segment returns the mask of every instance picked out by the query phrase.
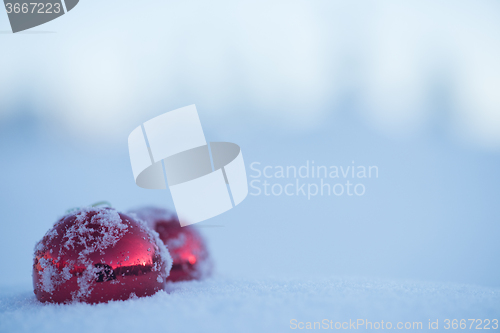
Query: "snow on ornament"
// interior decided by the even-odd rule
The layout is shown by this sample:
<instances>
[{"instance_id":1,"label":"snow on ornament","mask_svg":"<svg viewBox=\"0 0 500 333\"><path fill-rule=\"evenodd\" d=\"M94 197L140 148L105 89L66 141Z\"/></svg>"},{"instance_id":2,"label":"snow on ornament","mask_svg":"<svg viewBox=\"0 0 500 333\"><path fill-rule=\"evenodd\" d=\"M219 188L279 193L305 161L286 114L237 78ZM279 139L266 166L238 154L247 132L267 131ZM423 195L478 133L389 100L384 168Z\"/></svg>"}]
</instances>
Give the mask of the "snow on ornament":
<instances>
[{"instance_id":1,"label":"snow on ornament","mask_svg":"<svg viewBox=\"0 0 500 333\"><path fill-rule=\"evenodd\" d=\"M76 301L91 303L107 302L113 300L125 300L130 298L153 295L158 291L164 289L164 283L172 266L172 258L157 233L148 228L144 223L109 207L85 207L73 211L62 217L35 247L33 274L34 293L39 301L45 302L66 303Z\"/></svg>"},{"instance_id":2,"label":"snow on ornament","mask_svg":"<svg viewBox=\"0 0 500 333\"><path fill-rule=\"evenodd\" d=\"M172 282L185 280L202 279L211 275L213 268L213 264L203 237L194 227L190 226L181 227L179 222L175 215L164 209L155 207L145 207L129 211L132 216L136 216L140 219L145 221L147 225L158 233L160 238L166 245L173 259L173 265L167 280Z\"/></svg>"}]
</instances>

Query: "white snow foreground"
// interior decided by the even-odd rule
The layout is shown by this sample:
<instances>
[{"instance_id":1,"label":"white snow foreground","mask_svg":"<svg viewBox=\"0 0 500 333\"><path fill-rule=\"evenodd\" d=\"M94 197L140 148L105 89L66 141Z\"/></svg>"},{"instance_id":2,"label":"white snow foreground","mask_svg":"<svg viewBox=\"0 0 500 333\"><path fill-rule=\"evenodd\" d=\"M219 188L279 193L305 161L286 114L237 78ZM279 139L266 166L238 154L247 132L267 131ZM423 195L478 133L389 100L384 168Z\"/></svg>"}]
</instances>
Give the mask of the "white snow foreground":
<instances>
[{"instance_id":1,"label":"white snow foreground","mask_svg":"<svg viewBox=\"0 0 500 333\"><path fill-rule=\"evenodd\" d=\"M338 278L307 280L281 280L277 279L255 280L227 279L218 277L204 281L169 283L167 292L162 291L150 297L93 305L78 303L63 305L38 303L30 287L14 289L0 288L0 332L94 332L238 332L277 332L306 331L307 322L321 322L322 328L317 324L315 331L336 331L335 323L347 323L360 320L387 325L389 321L394 329L398 322L422 322L422 329L405 331L427 331L429 323L438 320L439 331L444 331L445 319L482 319L500 319L500 289L463 285L350 278ZM297 324L303 322L304 330L292 329ZM354 331L365 331L366 327L362 324ZM354 330L352 324L341 331ZM373 328L366 331L380 331ZM467 321L467 331L471 322ZM330 328L325 329L327 321Z\"/></svg>"}]
</instances>

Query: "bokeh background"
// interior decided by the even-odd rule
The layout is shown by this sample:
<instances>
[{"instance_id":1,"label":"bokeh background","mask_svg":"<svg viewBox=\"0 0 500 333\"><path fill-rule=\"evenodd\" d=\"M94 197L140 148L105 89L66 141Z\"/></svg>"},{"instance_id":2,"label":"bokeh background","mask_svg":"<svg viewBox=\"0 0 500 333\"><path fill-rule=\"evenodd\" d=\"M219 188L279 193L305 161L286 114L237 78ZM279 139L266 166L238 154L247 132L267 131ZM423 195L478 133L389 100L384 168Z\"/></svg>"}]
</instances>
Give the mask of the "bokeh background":
<instances>
[{"instance_id":1,"label":"bokeh background","mask_svg":"<svg viewBox=\"0 0 500 333\"><path fill-rule=\"evenodd\" d=\"M197 225L207 237L219 275L241 277L298 277L355 276L468 283L500 287L500 66L500 2L494 0L314 1L149 1L143 2L83 0L71 12L54 21L22 33L12 34L5 11L0 11L0 285L30 285L33 246L67 209L104 200L123 210L147 204L174 207L168 191L145 190L135 186L128 156L127 138L132 129L152 117L189 104L196 104L208 141L233 141L241 146L249 175L249 165L256 161L266 165L302 165L313 159L317 165L377 165L380 178L366 181L366 194L361 197L325 197L250 196L234 210Z\"/></svg>"}]
</instances>

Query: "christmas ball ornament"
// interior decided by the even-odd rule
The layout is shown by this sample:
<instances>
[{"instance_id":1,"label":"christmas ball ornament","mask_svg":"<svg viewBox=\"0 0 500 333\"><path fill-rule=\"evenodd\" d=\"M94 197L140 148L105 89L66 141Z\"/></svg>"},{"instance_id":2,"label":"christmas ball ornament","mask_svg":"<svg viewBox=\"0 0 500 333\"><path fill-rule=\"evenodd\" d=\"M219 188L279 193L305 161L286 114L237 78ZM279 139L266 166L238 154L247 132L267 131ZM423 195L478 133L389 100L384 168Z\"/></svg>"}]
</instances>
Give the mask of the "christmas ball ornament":
<instances>
[{"instance_id":1,"label":"christmas ball ornament","mask_svg":"<svg viewBox=\"0 0 500 333\"><path fill-rule=\"evenodd\" d=\"M190 226L181 227L177 218L167 210L161 208L151 207L144 207L130 211L131 215L136 216L140 219L145 221L147 225L158 233L160 238L166 245L173 260L173 265L167 280L172 282L185 280L200 279L208 277L211 273L213 269L213 265L203 237L194 227Z\"/></svg>"},{"instance_id":2,"label":"christmas ball ornament","mask_svg":"<svg viewBox=\"0 0 500 333\"><path fill-rule=\"evenodd\" d=\"M33 271L34 292L38 300L45 302L65 303L75 301L93 303L106 302L112 300L125 300L131 297L139 297L152 295L163 288L172 264L172 260L165 246L156 233L148 228L144 223L108 207L85 207L72 212L61 218L36 246Z\"/></svg>"}]
</instances>

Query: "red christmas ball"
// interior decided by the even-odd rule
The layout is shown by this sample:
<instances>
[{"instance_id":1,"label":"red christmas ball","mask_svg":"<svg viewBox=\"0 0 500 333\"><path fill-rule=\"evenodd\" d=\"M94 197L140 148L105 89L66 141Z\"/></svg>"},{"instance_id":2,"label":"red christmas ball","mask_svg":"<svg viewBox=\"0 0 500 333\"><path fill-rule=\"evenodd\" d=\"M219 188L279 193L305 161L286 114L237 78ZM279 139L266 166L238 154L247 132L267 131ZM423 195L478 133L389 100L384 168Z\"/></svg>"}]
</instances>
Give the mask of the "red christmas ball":
<instances>
[{"instance_id":1,"label":"red christmas ball","mask_svg":"<svg viewBox=\"0 0 500 333\"><path fill-rule=\"evenodd\" d=\"M112 300L125 300L131 297L149 296L164 288L164 283L172 264L172 260L165 246L155 233L142 222L108 207L104 208L86 207L70 213L60 219L35 247L35 255L33 269L34 292L38 300L45 302L65 303L75 301L93 303L106 302Z\"/></svg>"},{"instance_id":2,"label":"red christmas ball","mask_svg":"<svg viewBox=\"0 0 500 333\"><path fill-rule=\"evenodd\" d=\"M194 227L190 226L181 227L179 222L175 215L164 209L153 207L144 207L142 208L130 211L130 213L145 221L147 225L158 233L160 238L166 245L173 260L173 265L167 280L172 282L185 280L202 279L211 275L213 268L213 264L208 252L206 244L202 236Z\"/></svg>"}]
</instances>

